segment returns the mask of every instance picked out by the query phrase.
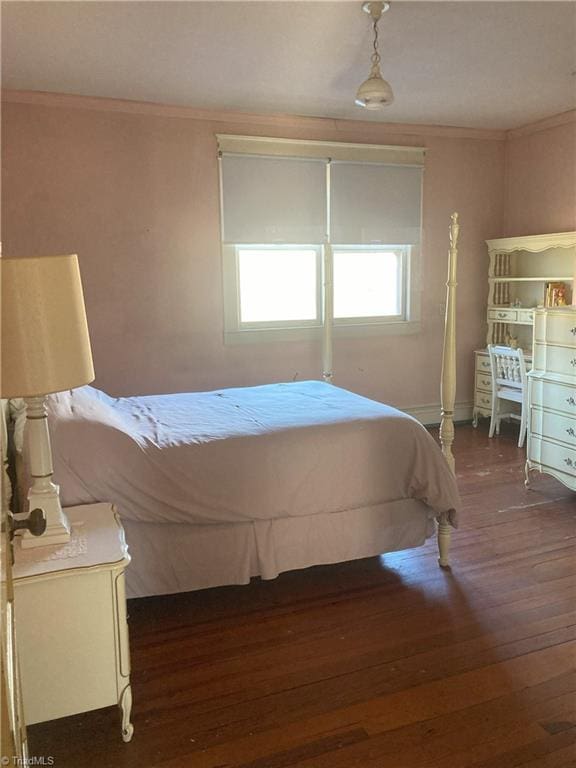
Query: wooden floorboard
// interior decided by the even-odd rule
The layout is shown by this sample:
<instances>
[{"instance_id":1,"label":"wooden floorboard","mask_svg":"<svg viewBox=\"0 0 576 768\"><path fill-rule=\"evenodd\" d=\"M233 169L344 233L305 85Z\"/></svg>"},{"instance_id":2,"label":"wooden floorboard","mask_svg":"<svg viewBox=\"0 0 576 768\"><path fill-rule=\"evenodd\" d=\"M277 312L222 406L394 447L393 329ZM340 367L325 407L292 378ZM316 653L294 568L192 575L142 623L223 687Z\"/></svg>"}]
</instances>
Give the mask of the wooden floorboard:
<instances>
[{"instance_id":1,"label":"wooden floorboard","mask_svg":"<svg viewBox=\"0 0 576 768\"><path fill-rule=\"evenodd\" d=\"M460 529L453 534L451 572L439 569L434 541L422 548L349 563L284 574L276 580L167 597L129 600L135 733L131 744L121 742L119 712L109 708L28 728L31 755L52 757L57 768L121 766L129 768L490 768L576 768L576 496L551 477L534 474L531 491L524 488L524 451L516 446L516 429L503 427L503 435L489 441L485 421L477 430L467 426L456 427L458 478L463 504Z\"/></svg>"}]
</instances>

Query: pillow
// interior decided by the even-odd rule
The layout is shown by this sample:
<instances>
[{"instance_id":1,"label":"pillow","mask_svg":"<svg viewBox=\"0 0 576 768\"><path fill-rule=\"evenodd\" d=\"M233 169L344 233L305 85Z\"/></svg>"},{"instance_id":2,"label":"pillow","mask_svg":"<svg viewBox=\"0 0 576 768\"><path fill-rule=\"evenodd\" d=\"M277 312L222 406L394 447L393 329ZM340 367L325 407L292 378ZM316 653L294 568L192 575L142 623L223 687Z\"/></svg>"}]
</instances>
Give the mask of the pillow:
<instances>
[{"instance_id":1,"label":"pillow","mask_svg":"<svg viewBox=\"0 0 576 768\"><path fill-rule=\"evenodd\" d=\"M47 396L47 404L49 412L55 409L62 417L68 411L69 416L80 411L96 420L105 422L111 419L113 422L116 414L111 407L113 399L101 391L89 386L85 386L77 389L61 392ZM15 398L8 401L10 419L13 425L13 440L14 448L18 454L23 454L27 407L23 398Z\"/></svg>"},{"instance_id":2,"label":"pillow","mask_svg":"<svg viewBox=\"0 0 576 768\"><path fill-rule=\"evenodd\" d=\"M122 455L126 442L134 443L132 424L123 415L117 406L117 400L88 385L82 387L49 395L47 399L47 405L55 482L60 486L60 496L63 507L109 500L107 491L102 489L102 485L110 471L114 468L116 455Z\"/></svg>"},{"instance_id":3,"label":"pillow","mask_svg":"<svg viewBox=\"0 0 576 768\"><path fill-rule=\"evenodd\" d=\"M47 404L48 416L51 430L58 426L58 422L71 420L95 423L125 431L127 426L120 412L114 406L115 400L103 392L89 385L86 385L75 389L52 394L47 397Z\"/></svg>"}]
</instances>

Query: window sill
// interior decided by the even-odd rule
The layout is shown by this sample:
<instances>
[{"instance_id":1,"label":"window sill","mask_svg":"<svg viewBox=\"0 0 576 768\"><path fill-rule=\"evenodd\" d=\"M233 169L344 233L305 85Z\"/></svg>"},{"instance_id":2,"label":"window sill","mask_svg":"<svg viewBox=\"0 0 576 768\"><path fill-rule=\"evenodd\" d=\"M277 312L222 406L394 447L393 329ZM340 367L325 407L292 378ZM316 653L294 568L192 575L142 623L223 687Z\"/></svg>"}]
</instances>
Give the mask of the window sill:
<instances>
[{"instance_id":1,"label":"window sill","mask_svg":"<svg viewBox=\"0 0 576 768\"><path fill-rule=\"evenodd\" d=\"M226 345L236 345L256 343L273 343L285 341L297 341L322 340L323 330L321 326L309 327L285 328L226 330L224 334L224 341ZM418 334L421 329L421 323L417 321L398 321L400 322L376 323L352 323L333 326L332 333L334 338L358 338Z\"/></svg>"}]
</instances>

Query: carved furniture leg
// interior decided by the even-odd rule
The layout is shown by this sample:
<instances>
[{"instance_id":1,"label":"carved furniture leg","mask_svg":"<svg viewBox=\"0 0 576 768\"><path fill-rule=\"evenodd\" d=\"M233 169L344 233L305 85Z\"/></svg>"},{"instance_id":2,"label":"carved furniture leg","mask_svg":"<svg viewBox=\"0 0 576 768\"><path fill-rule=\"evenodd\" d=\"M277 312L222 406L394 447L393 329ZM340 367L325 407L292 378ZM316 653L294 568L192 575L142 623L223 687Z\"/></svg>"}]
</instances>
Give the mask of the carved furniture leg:
<instances>
[{"instance_id":1,"label":"carved furniture leg","mask_svg":"<svg viewBox=\"0 0 576 768\"><path fill-rule=\"evenodd\" d=\"M127 685L124 689L120 697L119 706L122 711L122 738L124 742L129 742L132 738L134 730L134 726L130 721L131 710L132 706L132 699L131 686Z\"/></svg>"},{"instance_id":2,"label":"carved furniture leg","mask_svg":"<svg viewBox=\"0 0 576 768\"><path fill-rule=\"evenodd\" d=\"M529 474L531 469L529 460L526 460L525 465L525 486L527 489L531 489L530 480L530 476Z\"/></svg>"}]
</instances>

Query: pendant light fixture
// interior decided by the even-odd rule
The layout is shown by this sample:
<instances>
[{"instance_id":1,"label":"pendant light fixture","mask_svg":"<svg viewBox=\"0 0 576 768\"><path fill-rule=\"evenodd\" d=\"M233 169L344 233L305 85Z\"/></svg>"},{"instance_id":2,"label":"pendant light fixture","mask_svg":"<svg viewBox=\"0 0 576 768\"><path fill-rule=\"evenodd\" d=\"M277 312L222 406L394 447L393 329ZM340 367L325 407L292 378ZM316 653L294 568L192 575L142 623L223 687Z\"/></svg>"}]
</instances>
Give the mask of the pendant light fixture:
<instances>
[{"instance_id":1,"label":"pendant light fixture","mask_svg":"<svg viewBox=\"0 0 576 768\"><path fill-rule=\"evenodd\" d=\"M378 50L378 23L383 13L389 9L390 4L386 2L364 2L361 9L372 17L374 38L373 47L374 51L371 57L371 68L369 78L362 83L358 89L355 104L370 110L379 110L393 102L394 96L390 84L382 78L380 70L380 56Z\"/></svg>"}]
</instances>

